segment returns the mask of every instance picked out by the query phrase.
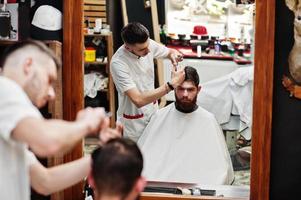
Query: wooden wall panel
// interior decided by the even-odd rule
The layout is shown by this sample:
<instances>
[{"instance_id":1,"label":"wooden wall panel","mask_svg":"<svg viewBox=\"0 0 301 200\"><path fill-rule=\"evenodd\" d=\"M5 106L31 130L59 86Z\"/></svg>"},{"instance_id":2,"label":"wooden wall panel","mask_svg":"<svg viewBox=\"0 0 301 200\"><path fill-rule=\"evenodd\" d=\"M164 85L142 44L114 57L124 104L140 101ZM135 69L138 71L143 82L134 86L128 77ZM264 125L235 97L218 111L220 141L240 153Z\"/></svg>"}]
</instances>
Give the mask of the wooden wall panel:
<instances>
[{"instance_id":1,"label":"wooden wall panel","mask_svg":"<svg viewBox=\"0 0 301 200\"><path fill-rule=\"evenodd\" d=\"M272 119L273 82L274 56L275 9L275 0L256 0L255 45L254 93L253 102L253 120L252 151L251 174L251 194L250 199L255 200L269 200L270 169L271 145Z\"/></svg>"},{"instance_id":2,"label":"wooden wall panel","mask_svg":"<svg viewBox=\"0 0 301 200\"><path fill-rule=\"evenodd\" d=\"M64 110L63 114L65 120L74 120L78 111L84 107L83 80L84 69L83 66L83 34L82 30L83 12L83 0L64 0L64 18L63 22L64 26L63 31L64 33L63 42L63 94ZM83 184L78 184L71 188L64 191L64 200L82 200L83 198L82 192ZM69 162L76 159L82 157L83 153L83 145L81 141L69 154L64 157L64 162Z\"/></svg>"},{"instance_id":3,"label":"wooden wall panel","mask_svg":"<svg viewBox=\"0 0 301 200\"><path fill-rule=\"evenodd\" d=\"M84 18L89 20L92 26L94 27L95 25L95 19L97 18L101 18L103 24L107 24L108 20L107 19L107 11L106 1L104 0L84 0Z\"/></svg>"},{"instance_id":4,"label":"wooden wall panel","mask_svg":"<svg viewBox=\"0 0 301 200\"><path fill-rule=\"evenodd\" d=\"M57 80L54 87L56 96L54 102L50 103L48 109L52 116L52 118L58 119L62 119L63 117L63 101L62 80L62 67L60 67L57 72ZM59 58L61 58L62 54L62 46L61 42L55 41L45 41L46 44L54 51L55 55ZM56 156L48 159L47 163L47 167L51 167L57 165L63 164L64 160L63 156ZM59 200L63 198L63 192L58 192L56 193L51 195L51 200Z\"/></svg>"}]
</instances>

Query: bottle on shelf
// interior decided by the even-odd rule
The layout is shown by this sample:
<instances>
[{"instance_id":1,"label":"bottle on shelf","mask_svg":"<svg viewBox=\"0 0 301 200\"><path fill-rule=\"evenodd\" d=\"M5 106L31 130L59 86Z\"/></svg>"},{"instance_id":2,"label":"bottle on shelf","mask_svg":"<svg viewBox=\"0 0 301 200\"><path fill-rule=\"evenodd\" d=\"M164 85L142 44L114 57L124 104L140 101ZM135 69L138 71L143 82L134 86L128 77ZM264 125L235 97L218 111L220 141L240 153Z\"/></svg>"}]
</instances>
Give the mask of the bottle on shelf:
<instances>
[{"instance_id":1,"label":"bottle on shelf","mask_svg":"<svg viewBox=\"0 0 301 200\"><path fill-rule=\"evenodd\" d=\"M96 49L93 47L87 47L86 49L85 47L84 54L84 58L85 62L95 62L96 58Z\"/></svg>"},{"instance_id":2,"label":"bottle on shelf","mask_svg":"<svg viewBox=\"0 0 301 200\"><path fill-rule=\"evenodd\" d=\"M203 46L199 45L197 47L197 57L201 57L202 55L202 47Z\"/></svg>"},{"instance_id":3,"label":"bottle on shelf","mask_svg":"<svg viewBox=\"0 0 301 200\"><path fill-rule=\"evenodd\" d=\"M229 43L228 48L228 49L230 56L234 57L235 51L234 47L233 47L232 43Z\"/></svg>"},{"instance_id":4,"label":"bottle on shelf","mask_svg":"<svg viewBox=\"0 0 301 200\"><path fill-rule=\"evenodd\" d=\"M165 28L166 30L166 25L161 25L160 32L160 40L165 46L167 43L167 38Z\"/></svg>"},{"instance_id":5,"label":"bottle on shelf","mask_svg":"<svg viewBox=\"0 0 301 200\"><path fill-rule=\"evenodd\" d=\"M216 55L220 55L221 49L221 45L219 41L217 39L214 44L214 48L215 52Z\"/></svg>"}]
</instances>

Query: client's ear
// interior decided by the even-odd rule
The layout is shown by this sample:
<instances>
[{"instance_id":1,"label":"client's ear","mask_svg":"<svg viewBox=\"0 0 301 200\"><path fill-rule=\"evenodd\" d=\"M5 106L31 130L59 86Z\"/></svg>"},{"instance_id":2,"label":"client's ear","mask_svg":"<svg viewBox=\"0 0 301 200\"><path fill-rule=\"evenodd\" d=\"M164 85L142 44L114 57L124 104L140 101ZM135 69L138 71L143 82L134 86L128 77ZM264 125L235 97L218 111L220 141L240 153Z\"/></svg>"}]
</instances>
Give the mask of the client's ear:
<instances>
[{"instance_id":1,"label":"client's ear","mask_svg":"<svg viewBox=\"0 0 301 200\"><path fill-rule=\"evenodd\" d=\"M147 183L146 179L144 178L146 177L140 176L135 185L135 189L137 193L141 193L144 189Z\"/></svg>"},{"instance_id":2,"label":"client's ear","mask_svg":"<svg viewBox=\"0 0 301 200\"><path fill-rule=\"evenodd\" d=\"M145 186L146 186L146 179L144 177L140 176L135 183L131 191L127 196L125 199L126 200L130 200L137 199L137 198L142 191L143 191Z\"/></svg>"},{"instance_id":3,"label":"client's ear","mask_svg":"<svg viewBox=\"0 0 301 200\"><path fill-rule=\"evenodd\" d=\"M202 87L200 86L198 86L198 94L200 92Z\"/></svg>"},{"instance_id":4,"label":"client's ear","mask_svg":"<svg viewBox=\"0 0 301 200\"><path fill-rule=\"evenodd\" d=\"M94 179L92 175L92 171L90 171L88 177L87 176L88 180L88 184L94 189L95 189L95 183Z\"/></svg>"}]
</instances>

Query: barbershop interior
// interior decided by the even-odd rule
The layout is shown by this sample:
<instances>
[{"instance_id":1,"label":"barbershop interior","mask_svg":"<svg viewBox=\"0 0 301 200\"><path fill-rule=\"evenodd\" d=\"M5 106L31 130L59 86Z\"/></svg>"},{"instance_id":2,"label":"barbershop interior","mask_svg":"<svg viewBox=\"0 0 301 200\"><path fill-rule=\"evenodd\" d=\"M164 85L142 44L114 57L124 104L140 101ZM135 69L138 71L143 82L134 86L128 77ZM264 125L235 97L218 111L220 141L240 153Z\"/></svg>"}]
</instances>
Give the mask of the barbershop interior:
<instances>
[{"instance_id":1,"label":"barbershop interior","mask_svg":"<svg viewBox=\"0 0 301 200\"><path fill-rule=\"evenodd\" d=\"M103 108L110 130L119 130L121 137L129 140L140 149L143 159L143 168L141 172L145 184L136 181L129 195L118 198L101 198L97 180L89 177L97 174L94 168L86 175L63 186L55 181L52 192L44 193L35 189L37 183L31 180L31 166L29 178L29 198L15 197L11 199L56 200L140 199L144 200L191 199L238 199L242 200L299 199L298 187L301 183L301 144L300 126L301 112L301 56L301 43L301 1L295 0L109 0L0 0L0 77L10 76L5 67L14 48L22 48L22 42L32 40L40 42L57 57L61 64L56 64L56 79L52 86L55 97L41 106L36 106L45 120L78 121L80 110ZM32 151L45 169L54 169L58 166L65 165L83 157L93 157L100 148L105 153L107 143L101 138L101 129L99 134L88 134L77 140L68 150L49 155L40 155L27 139L24 143L27 147L26 151ZM0 199L10 199L5 188L11 182L4 173L11 168L0 157ZM6 139L5 131L4 114L0 115L0 143L0 151ZM124 168L120 165L108 172L118 169L124 174L130 174L131 164ZM0 111L4 96L0 78ZM108 185L120 177L112 175ZM137 189L137 196L130 196ZM66 175L66 182L72 177ZM126 180L132 178L125 175ZM37 89L35 93L43 92Z\"/></svg>"}]
</instances>

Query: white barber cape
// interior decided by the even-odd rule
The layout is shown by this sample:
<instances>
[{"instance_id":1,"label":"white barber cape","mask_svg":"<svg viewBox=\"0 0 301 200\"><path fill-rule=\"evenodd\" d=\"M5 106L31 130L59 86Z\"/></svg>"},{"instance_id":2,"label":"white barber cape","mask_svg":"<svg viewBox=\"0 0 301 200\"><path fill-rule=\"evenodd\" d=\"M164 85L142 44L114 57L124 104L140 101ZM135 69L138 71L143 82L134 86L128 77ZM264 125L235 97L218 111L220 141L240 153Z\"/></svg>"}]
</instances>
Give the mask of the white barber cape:
<instances>
[{"instance_id":1,"label":"white barber cape","mask_svg":"<svg viewBox=\"0 0 301 200\"><path fill-rule=\"evenodd\" d=\"M181 182L186 183L215 184L221 185L224 184L231 184L234 178L232 165L223 134L220 127L212 114L200 107L195 111L191 113L183 113L178 111L173 103L160 110L152 117L150 122L146 128L138 142L144 157L144 167L143 174L148 180L153 181Z\"/></svg>"}]
</instances>

